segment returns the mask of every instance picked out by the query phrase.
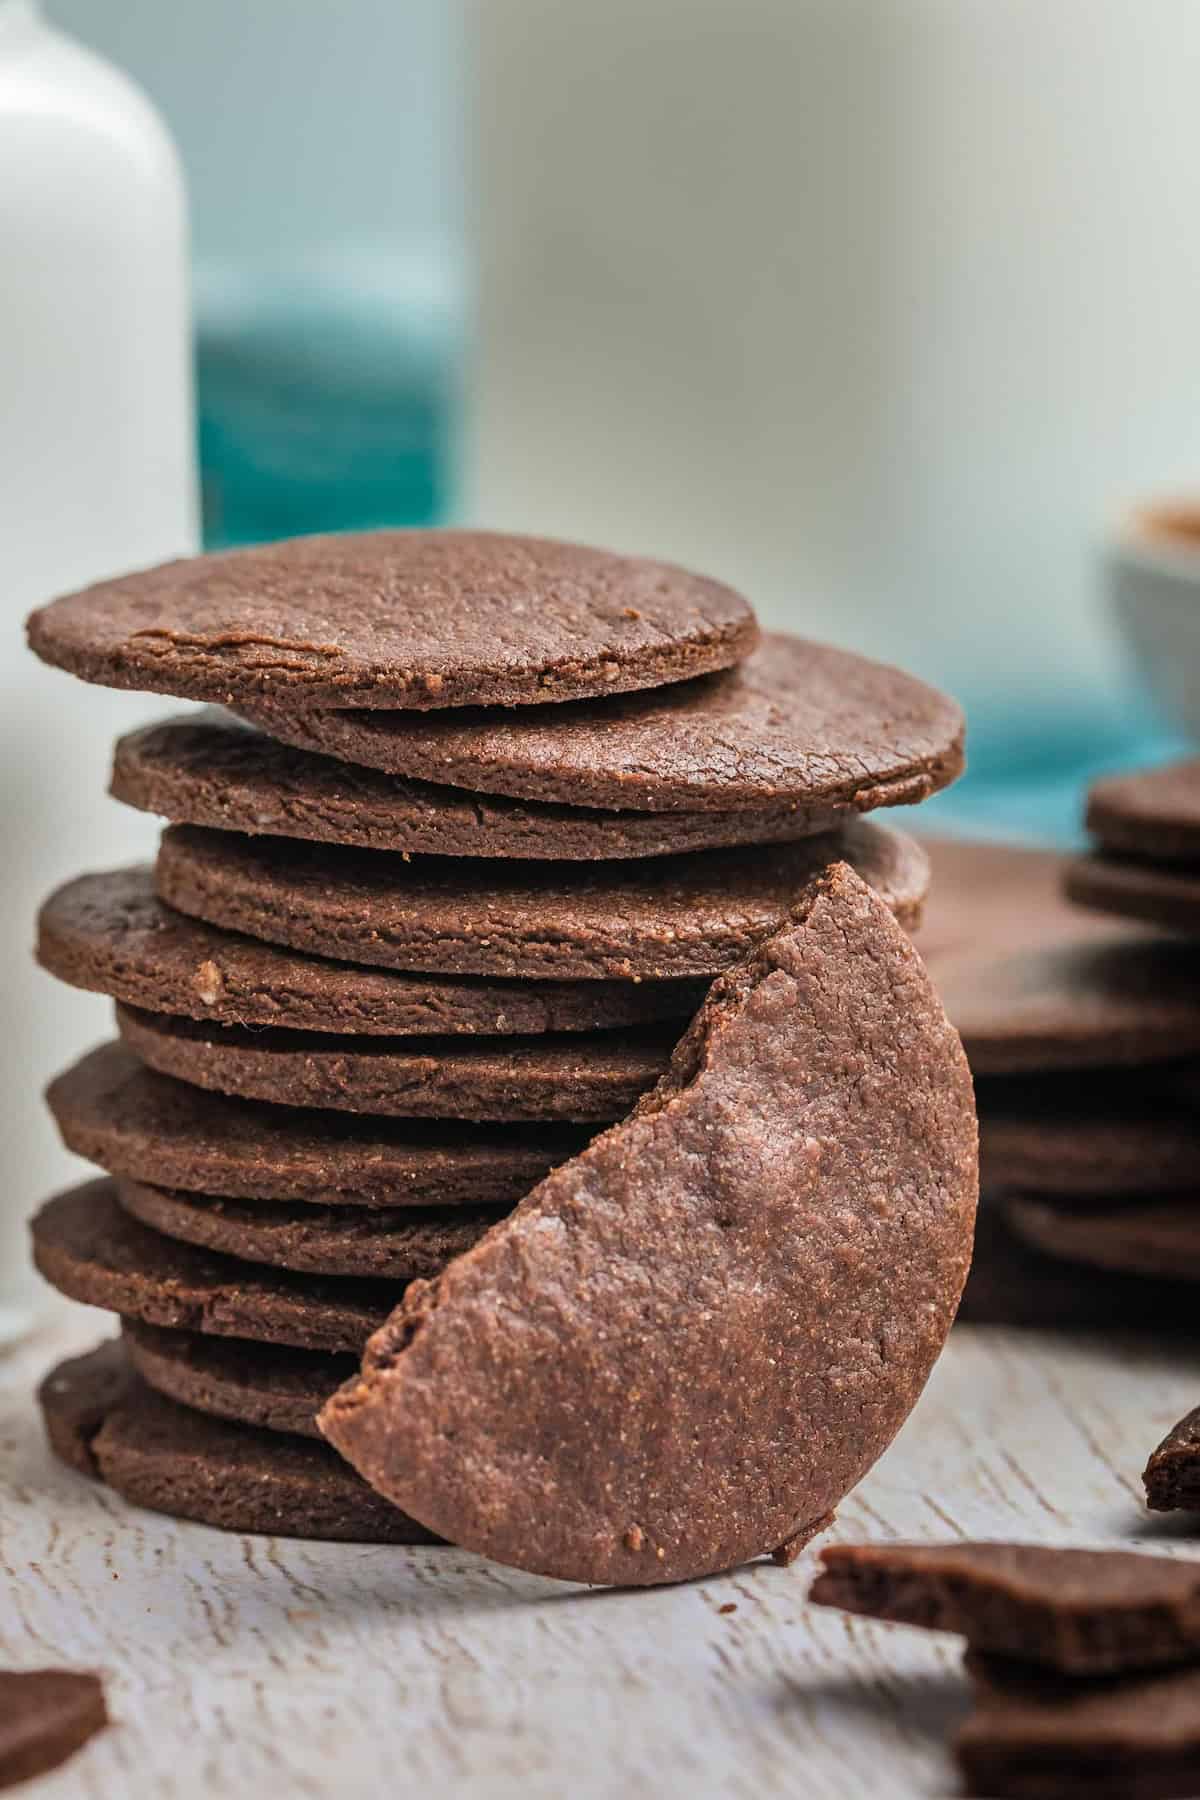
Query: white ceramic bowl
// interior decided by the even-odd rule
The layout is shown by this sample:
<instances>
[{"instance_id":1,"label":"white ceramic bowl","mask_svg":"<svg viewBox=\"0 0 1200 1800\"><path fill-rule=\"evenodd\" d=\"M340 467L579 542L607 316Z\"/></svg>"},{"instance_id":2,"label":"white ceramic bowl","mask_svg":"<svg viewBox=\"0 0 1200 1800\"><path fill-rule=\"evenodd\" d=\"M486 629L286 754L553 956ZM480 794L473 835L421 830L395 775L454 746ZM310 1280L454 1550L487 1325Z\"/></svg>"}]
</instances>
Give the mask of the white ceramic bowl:
<instances>
[{"instance_id":1,"label":"white ceramic bowl","mask_svg":"<svg viewBox=\"0 0 1200 1800\"><path fill-rule=\"evenodd\" d=\"M1109 542L1106 561L1109 588L1118 620L1154 695L1178 725L1200 741L1200 498L1192 501L1167 501L1136 506L1124 515Z\"/></svg>"}]
</instances>

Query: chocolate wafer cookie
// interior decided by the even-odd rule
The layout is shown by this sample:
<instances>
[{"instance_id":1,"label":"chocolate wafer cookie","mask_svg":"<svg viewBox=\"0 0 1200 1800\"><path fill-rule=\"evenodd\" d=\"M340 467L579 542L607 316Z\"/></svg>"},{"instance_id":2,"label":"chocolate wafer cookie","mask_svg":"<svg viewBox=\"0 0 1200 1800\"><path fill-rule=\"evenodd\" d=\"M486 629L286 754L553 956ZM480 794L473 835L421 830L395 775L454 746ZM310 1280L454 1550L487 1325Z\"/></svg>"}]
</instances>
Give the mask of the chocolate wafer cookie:
<instances>
[{"instance_id":1,"label":"chocolate wafer cookie","mask_svg":"<svg viewBox=\"0 0 1200 1800\"><path fill-rule=\"evenodd\" d=\"M549 1123L521 1127L426 1123L273 1106L211 1092L151 1071L120 1042L111 1042L93 1051L49 1084L47 1100L66 1146L114 1175L188 1191L234 1198L391 1208L409 1205L513 1204L553 1167L587 1144L590 1129Z\"/></svg>"},{"instance_id":2,"label":"chocolate wafer cookie","mask_svg":"<svg viewBox=\"0 0 1200 1800\"><path fill-rule=\"evenodd\" d=\"M91 1353L59 1364L43 1382L38 1394L51 1447L62 1460L102 1481L134 1505L233 1531L345 1541L412 1544L434 1542L429 1532L382 1499L325 1445L225 1421L177 1404L151 1389L134 1373L121 1340L114 1340Z\"/></svg>"},{"instance_id":3,"label":"chocolate wafer cookie","mask_svg":"<svg viewBox=\"0 0 1200 1800\"><path fill-rule=\"evenodd\" d=\"M1096 781L1089 790L1085 821L1088 831L1104 850L1163 862L1200 863L1200 758L1190 758L1159 767L1116 774Z\"/></svg>"},{"instance_id":4,"label":"chocolate wafer cookie","mask_svg":"<svg viewBox=\"0 0 1200 1800\"><path fill-rule=\"evenodd\" d=\"M719 582L661 563L543 539L464 531L377 531L318 536L178 561L94 585L41 607L28 620L29 644L43 660L90 682L212 701L271 699L293 705L417 709L469 705L516 706L653 687L728 667L753 650L759 632L749 603Z\"/></svg>"},{"instance_id":5,"label":"chocolate wafer cookie","mask_svg":"<svg viewBox=\"0 0 1200 1800\"><path fill-rule=\"evenodd\" d=\"M471 1246L502 1213L463 1207L380 1210L278 1202L241 1202L124 1180L116 1182L117 1197L124 1210L162 1235L245 1261L302 1272L404 1281L439 1271L450 1257Z\"/></svg>"},{"instance_id":6,"label":"chocolate wafer cookie","mask_svg":"<svg viewBox=\"0 0 1200 1800\"><path fill-rule=\"evenodd\" d=\"M821 1570L808 1596L815 1604L964 1637L972 1648L1047 1666L1067 1676L1094 1676L1200 1660L1200 1563L1112 1550L1096 1551L1022 1543L960 1542L940 1545L888 1544L837 1544L821 1549Z\"/></svg>"},{"instance_id":7,"label":"chocolate wafer cookie","mask_svg":"<svg viewBox=\"0 0 1200 1800\"><path fill-rule=\"evenodd\" d=\"M917 940L976 1076L1151 1064L1200 1052L1200 951L1171 935L1084 911L1068 902L1061 889L1070 859L1051 851L994 844L925 839L932 866L931 891Z\"/></svg>"},{"instance_id":8,"label":"chocolate wafer cookie","mask_svg":"<svg viewBox=\"0 0 1200 1800\"><path fill-rule=\"evenodd\" d=\"M353 1371L357 1360L349 1354L333 1354L147 1325L137 1320L122 1320L122 1341L131 1366L151 1388L183 1405L214 1416L275 1431L319 1439L316 1416L322 1404Z\"/></svg>"},{"instance_id":9,"label":"chocolate wafer cookie","mask_svg":"<svg viewBox=\"0 0 1200 1800\"><path fill-rule=\"evenodd\" d=\"M983 1181L986 1187L1025 1189L1059 1195L1149 1194L1189 1189L1200 1183L1200 1133L1191 1106L1171 1098L1165 1076L1150 1070L1141 1080L1090 1074L1083 1078L1052 1076L981 1083L978 1090Z\"/></svg>"},{"instance_id":10,"label":"chocolate wafer cookie","mask_svg":"<svg viewBox=\"0 0 1200 1800\"><path fill-rule=\"evenodd\" d=\"M452 1540L517 1566L574 1580L643 1584L689 1578L773 1550L786 1557L817 1530L894 1435L920 1392L954 1315L968 1266L978 1178L970 1073L918 956L879 900L843 864L811 884L791 925L715 986L659 1086L631 1116L554 1174L435 1283L417 1282L367 1349L362 1370L321 1412L321 1429L379 1490Z\"/></svg>"},{"instance_id":11,"label":"chocolate wafer cookie","mask_svg":"<svg viewBox=\"0 0 1200 1800\"><path fill-rule=\"evenodd\" d=\"M1200 1203L1192 1192L1176 1196L1104 1196L1087 1205L1058 1203L1051 1197L1018 1193L1007 1197L1006 1212L1010 1224L1019 1236L1041 1252L1081 1264L1134 1275L1200 1282Z\"/></svg>"},{"instance_id":12,"label":"chocolate wafer cookie","mask_svg":"<svg viewBox=\"0 0 1200 1800\"><path fill-rule=\"evenodd\" d=\"M1185 864L1159 864L1146 860L1098 852L1078 856L1070 863L1066 878L1066 893L1078 905L1146 922L1193 936L1200 935L1200 869Z\"/></svg>"},{"instance_id":13,"label":"chocolate wafer cookie","mask_svg":"<svg viewBox=\"0 0 1200 1800\"><path fill-rule=\"evenodd\" d=\"M384 967L531 980L707 978L736 963L786 920L809 880L837 859L849 862L906 925L916 926L928 881L927 857L909 838L857 820L835 834L749 851L711 851L693 856L600 866L486 865L442 858L410 863L378 852L326 849L308 844L174 826L164 834L156 866L156 888L167 905L219 926L294 948Z\"/></svg>"},{"instance_id":14,"label":"chocolate wafer cookie","mask_svg":"<svg viewBox=\"0 0 1200 1800\"><path fill-rule=\"evenodd\" d=\"M292 705L251 711L251 718L284 742L366 767L472 790L543 801L658 813L771 809L780 803L852 813L922 800L954 779L963 769L963 717L955 703L917 679L859 656L782 634L769 634L756 652L727 674L641 696L554 709L553 716L478 710L420 719L401 713L301 711Z\"/></svg>"},{"instance_id":15,"label":"chocolate wafer cookie","mask_svg":"<svg viewBox=\"0 0 1200 1800\"><path fill-rule=\"evenodd\" d=\"M116 1007L117 1023L123 1039L150 1068L203 1087L283 1105L415 1118L512 1121L606 1121L621 1117L664 1071L679 1032L673 1027L644 1027L622 1032L468 1040L353 1038L277 1030L252 1031Z\"/></svg>"},{"instance_id":16,"label":"chocolate wafer cookie","mask_svg":"<svg viewBox=\"0 0 1200 1800\"><path fill-rule=\"evenodd\" d=\"M789 799L750 810L647 813L518 800L407 779L287 746L224 709L209 709L134 731L116 744L110 792L119 800L177 823L416 854L590 862L672 854L731 845L785 841L835 828L847 809L804 805Z\"/></svg>"},{"instance_id":17,"label":"chocolate wafer cookie","mask_svg":"<svg viewBox=\"0 0 1200 1800\"><path fill-rule=\"evenodd\" d=\"M161 720L118 743L113 794L168 821L154 867L85 875L52 895L39 917L39 961L60 979L115 1000L119 1035L52 1082L47 1097L65 1143L109 1172L47 1202L32 1223L35 1264L61 1293L117 1315L123 1339L53 1373L41 1396L57 1454L139 1504L225 1528L404 1543L453 1541L532 1570L590 1582L657 1583L708 1573L764 1552L789 1562L886 1446L916 1400L949 1328L968 1264L979 1165L970 1070L906 931L918 927L930 870L920 845L859 815L933 794L963 767L963 716L951 700L895 669L781 634L763 641L750 606L728 587L671 565L545 540L475 532L371 531L207 555L97 584L38 609L27 630L40 657L84 679L231 707Z\"/></svg>"},{"instance_id":18,"label":"chocolate wafer cookie","mask_svg":"<svg viewBox=\"0 0 1200 1800\"><path fill-rule=\"evenodd\" d=\"M156 897L151 869L136 867L80 877L54 892L39 913L37 953L41 965L61 980L144 1009L228 1024L376 1035L506 1035L591 1030L690 1017L704 996L704 980L635 983L630 981L526 982L420 975L331 961L219 929L168 908Z\"/></svg>"},{"instance_id":19,"label":"chocolate wafer cookie","mask_svg":"<svg viewBox=\"0 0 1200 1800\"><path fill-rule=\"evenodd\" d=\"M381 1324L403 1290L403 1282L337 1279L273 1270L202 1251L149 1230L122 1209L111 1180L89 1181L46 1202L32 1223L34 1262L48 1282L72 1299L152 1324L330 1352L359 1351L371 1332Z\"/></svg>"},{"instance_id":20,"label":"chocolate wafer cookie","mask_svg":"<svg viewBox=\"0 0 1200 1800\"><path fill-rule=\"evenodd\" d=\"M1086 1683L1055 1676L1010 1659L970 1653L966 1665L975 1690L976 1707L955 1738L955 1754L969 1794L993 1800L1165 1800L1184 1800L1200 1791L1200 1666L1167 1670Z\"/></svg>"},{"instance_id":21,"label":"chocolate wafer cookie","mask_svg":"<svg viewBox=\"0 0 1200 1800\"><path fill-rule=\"evenodd\" d=\"M1116 1329L1186 1341L1200 1335L1200 1317L1194 1284L1185 1281L1125 1274L1092 1265L1085 1270L1034 1248L1017 1235L1005 1215L1004 1195L987 1194L981 1202L971 1269L958 1314L958 1322L1057 1331L1091 1330L1103 1333L1108 1341Z\"/></svg>"}]
</instances>

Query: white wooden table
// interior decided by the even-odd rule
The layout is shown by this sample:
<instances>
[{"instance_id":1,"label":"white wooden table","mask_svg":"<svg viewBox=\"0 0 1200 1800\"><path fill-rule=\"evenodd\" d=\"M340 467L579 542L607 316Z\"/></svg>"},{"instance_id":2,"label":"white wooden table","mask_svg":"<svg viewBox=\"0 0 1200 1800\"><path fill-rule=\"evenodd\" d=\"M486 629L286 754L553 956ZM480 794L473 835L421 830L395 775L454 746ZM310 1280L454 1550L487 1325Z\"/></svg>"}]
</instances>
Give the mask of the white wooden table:
<instances>
[{"instance_id":1,"label":"white wooden table","mask_svg":"<svg viewBox=\"0 0 1200 1800\"><path fill-rule=\"evenodd\" d=\"M105 1671L117 1727L28 1791L43 1800L210 1800L254 1794L334 1800L371 1796L488 1796L488 1800L689 1795L847 1800L954 1792L943 1738L964 1709L955 1643L805 1606L812 1551L787 1571L765 1565L682 1588L645 1593L589 1592L506 1571L460 1552L309 1544L229 1535L140 1512L53 1462L44 1446L30 1390L49 1362L104 1335L105 1319L76 1308L0 1364L0 1658L6 1666L77 1665ZM913 1420L841 1513L834 1533L845 1538L999 1536L1095 1544L1140 1543L1200 1554L1172 1522L1153 1524L1142 1511L1139 1472L1152 1443L1200 1397L1200 1349L1060 1338L959 1327Z\"/></svg>"}]
</instances>

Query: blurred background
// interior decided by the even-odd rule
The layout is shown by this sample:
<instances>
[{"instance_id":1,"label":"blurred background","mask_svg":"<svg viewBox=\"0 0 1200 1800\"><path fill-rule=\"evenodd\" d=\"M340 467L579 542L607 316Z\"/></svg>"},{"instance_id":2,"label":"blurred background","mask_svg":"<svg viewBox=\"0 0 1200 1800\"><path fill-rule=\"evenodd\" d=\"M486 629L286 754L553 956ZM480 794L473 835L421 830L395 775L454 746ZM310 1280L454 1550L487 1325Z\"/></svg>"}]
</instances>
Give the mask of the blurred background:
<instances>
[{"instance_id":1,"label":"blurred background","mask_svg":"<svg viewBox=\"0 0 1200 1800\"><path fill-rule=\"evenodd\" d=\"M1189 486L1200 472L1200 419L1189 374L1200 286L1200 124L1193 83L1200 14L1190 0L605 0L255 0L163 7L154 0L48 0L51 15L131 73L161 109L181 149L192 205L205 537L219 544L307 529L457 517L589 538L693 562L746 588L765 615L900 661L954 687L972 716L973 777L945 806L960 817L1003 814L1013 829L1065 830L1079 767L1122 757L1154 727L1102 607L1095 552L1111 511L1130 494Z\"/></svg>"},{"instance_id":2,"label":"blurred background","mask_svg":"<svg viewBox=\"0 0 1200 1800\"><path fill-rule=\"evenodd\" d=\"M177 147L190 206L200 525L214 547L314 529L459 520L581 538L695 564L747 591L765 619L896 661L954 690L970 714L970 775L922 816L932 825L1066 841L1076 834L1083 784L1098 769L1171 752L1179 729L1144 685L1108 602L1104 545L1129 499L1200 489L1200 416L1194 378L1200 287L1199 7L1189 0L465 0L44 0L44 16L129 75L158 111ZM164 710L34 670L18 648L19 617L41 592L190 547L197 522L181 500L169 522L91 544L56 511L54 571L16 585L7 639L9 771L41 761L42 799L9 793L28 853L6 876L8 917L25 921L52 880L150 848L151 825L99 800L112 731ZM85 1036L86 998L14 975L6 1004L35 1015L33 1059L47 1071ZM6 18L33 0L0 0L0 78ZM70 710L73 728L48 738L43 723Z\"/></svg>"},{"instance_id":3,"label":"blurred background","mask_svg":"<svg viewBox=\"0 0 1200 1800\"><path fill-rule=\"evenodd\" d=\"M437 521L453 506L460 421L455 391L464 347L463 127L469 107L463 17L453 0L215 0L164 7L155 0L47 0L46 14L132 75L162 113L182 156L191 210L205 538L215 546L321 529Z\"/></svg>"},{"instance_id":4,"label":"blurred background","mask_svg":"<svg viewBox=\"0 0 1200 1800\"><path fill-rule=\"evenodd\" d=\"M958 819L1062 834L1084 770L1127 754L1158 727L1104 612L1096 550L1114 509L1132 494L1187 488L1200 472L1200 421L1189 372L1200 288L1200 128L1193 83L1200 14L1188 0L606 0L255 0L161 7L155 0L47 0L50 15L131 73L161 110L180 147L192 206L204 537L217 545L310 529L456 518L578 536L692 562L746 589L765 616L898 661L954 688L972 717L972 778L942 805Z\"/></svg>"}]
</instances>

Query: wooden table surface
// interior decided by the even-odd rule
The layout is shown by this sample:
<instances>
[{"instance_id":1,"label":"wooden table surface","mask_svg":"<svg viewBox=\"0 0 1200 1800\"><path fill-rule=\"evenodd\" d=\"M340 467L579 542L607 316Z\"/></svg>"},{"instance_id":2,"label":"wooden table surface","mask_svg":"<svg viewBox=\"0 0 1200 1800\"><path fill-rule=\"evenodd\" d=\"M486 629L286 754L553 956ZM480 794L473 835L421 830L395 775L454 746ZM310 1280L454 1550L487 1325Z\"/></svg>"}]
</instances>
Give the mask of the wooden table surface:
<instances>
[{"instance_id":1,"label":"wooden table surface","mask_svg":"<svg viewBox=\"0 0 1200 1800\"><path fill-rule=\"evenodd\" d=\"M31 1389L49 1362L104 1335L105 1318L74 1308L0 1363L0 1659L6 1666L77 1665L105 1671L117 1727L29 1791L44 1800L212 1800L257 1792L329 1800L381 1795L539 1797L781 1795L833 1800L954 1793L944 1737L965 1708L955 1641L853 1619L805 1605L812 1551L788 1570L766 1564L689 1586L654 1592L590 1592L507 1571L457 1551L325 1545L229 1535L138 1511L54 1462L44 1447ZM831 1537L992 1536L1200 1551L1172 1522L1152 1522L1142 1508L1139 1472L1154 1441L1200 1398L1200 1349L959 1327L902 1437L842 1509Z\"/></svg>"}]
</instances>

